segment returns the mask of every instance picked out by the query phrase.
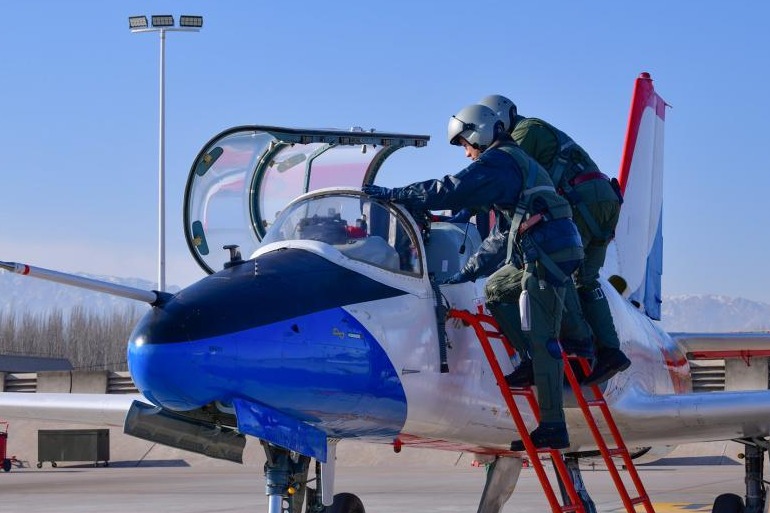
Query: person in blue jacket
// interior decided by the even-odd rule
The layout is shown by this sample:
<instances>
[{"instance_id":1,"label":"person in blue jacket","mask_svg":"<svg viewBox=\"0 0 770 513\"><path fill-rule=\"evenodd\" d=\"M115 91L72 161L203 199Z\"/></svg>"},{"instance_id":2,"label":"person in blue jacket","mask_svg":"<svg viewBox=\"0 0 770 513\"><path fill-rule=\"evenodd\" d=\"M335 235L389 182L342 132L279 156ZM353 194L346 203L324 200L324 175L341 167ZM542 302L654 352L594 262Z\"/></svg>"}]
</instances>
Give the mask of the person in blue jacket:
<instances>
[{"instance_id":1,"label":"person in blue jacket","mask_svg":"<svg viewBox=\"0 0 770 513\"><path fill-rule=\"evenodd\" d=\"M490 311L519 351L530 353L541 416L539 426L530 434L536 447L564 448L570 446L563 410L563 362L558 341L566 282L582 261L583 251L580 235L573 221L569 203L557 193L547 172L514 142L493 110L483 105L472 105L462 109L448 121L449 144L461 146L472 163L456 174L392 189L373 185L365 185L362 190L372 198L397 202L414 211L451 209L456 212L466 208L475 211L494 210L497 224L462 270L448 280L447 284L471 281L482 276L489 276L486 289ZM512 450L524 451L523 442L516 440L511 445Z\"/></svg>"}]
</instances>

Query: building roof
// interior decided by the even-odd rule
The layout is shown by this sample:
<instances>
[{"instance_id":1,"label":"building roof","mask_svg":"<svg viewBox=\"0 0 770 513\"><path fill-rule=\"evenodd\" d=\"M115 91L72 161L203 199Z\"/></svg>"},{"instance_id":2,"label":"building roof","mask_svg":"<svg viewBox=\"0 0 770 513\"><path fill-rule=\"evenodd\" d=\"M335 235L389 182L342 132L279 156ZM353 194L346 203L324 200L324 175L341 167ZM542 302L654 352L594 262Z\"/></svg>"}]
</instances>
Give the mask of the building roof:
<instances>
[{"instance_id":1,"label":"building roof","mask_svg":"<svg viewBox=\"0 0 770 513\"><path fill-rule=\"evenodd\" d=\"M0 372L27 372L50 371L68 371L73 369L72 365L68 359L64 358L38 357L34 356L8 355L0 354Z\"/></svg>"}]
</instances>

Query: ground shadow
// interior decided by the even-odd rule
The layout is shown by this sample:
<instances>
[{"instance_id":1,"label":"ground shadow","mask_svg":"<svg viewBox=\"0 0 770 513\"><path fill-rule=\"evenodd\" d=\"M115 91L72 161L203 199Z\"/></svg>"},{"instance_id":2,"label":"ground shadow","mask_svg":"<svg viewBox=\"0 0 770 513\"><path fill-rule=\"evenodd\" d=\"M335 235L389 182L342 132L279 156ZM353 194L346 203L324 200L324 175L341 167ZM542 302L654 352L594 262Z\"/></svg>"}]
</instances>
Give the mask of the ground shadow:
<instances>
[{"instance_id":1,"label":"ground shadow","mask_svg":"<svg viewBox=\"0 0 770 513\"><path fill-rule=\"evenodd\" d=\"M650 463L638 464L635 466L642 466L646 467L653 466L701 466L705 465L728 466L743 465L728 457L719 455L714 455L712 456L702 456L676 457L664 458Z\"/></svg>"}]
</instances>

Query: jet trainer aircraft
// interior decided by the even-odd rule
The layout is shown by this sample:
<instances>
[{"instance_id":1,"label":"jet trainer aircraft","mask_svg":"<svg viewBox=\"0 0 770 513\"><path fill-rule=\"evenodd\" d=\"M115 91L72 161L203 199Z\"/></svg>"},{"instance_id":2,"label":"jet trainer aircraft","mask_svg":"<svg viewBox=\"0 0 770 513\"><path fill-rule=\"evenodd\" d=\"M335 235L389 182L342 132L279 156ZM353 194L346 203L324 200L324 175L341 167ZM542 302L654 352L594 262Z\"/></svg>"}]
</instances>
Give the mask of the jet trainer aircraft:
<instances>
[{"instance_id":1,"label":"jet trainer aircraft","mask_svg":"<svg viewBox=\"0 0 770 513\"><path fill-rule=\"evenodd\" d=\"M259 438L266 452L265 478L269 513L321 511L340 513L365 511L356 495L333 492L337 442L348 439L395 446L472 452L491 464L478 511L499 512L519 478L523 454L509 451L511 441L520 438L474 329L446 321L446 308L476 312L483 303L483 282L436 285L459 269L481 243L477 226L434 221L427 215L415 215L399 205L373 200L359 192L362 184L373 182L386 159L397 150L425 147L428 136L369 131L305 130L243 125L220 133L205 145L193 163L185 191L184 228L191 254L209 276L174 294L125 287L18 263L2 262L0 268L143 301L153 306L130 335L127 357L132 378L143 397L0 393L3 416L122 425L128 434L216 457L240 462L246 436ZM763 461L770 434L770 393L767 389L767 365L744 365L745 374L764 373L756 390L693 393L690 358L712 356L752 363L770 355L770 334L719 335L667 334L659 325L664 102L655 92L649 75L643 73L636 81L619 179L626 199L602 280L623 349L634 364L604 384L604 395L627 446L639 457L663 456L678 443L735 439L746 445L746 512L764 510ZM579 456L596 456L596 444L569 390L565 392L571 447L563 452ZM725 493L715 500L714 512L744 512L743 498ZM517 397L517 405L530 430L538 423L526 401ZM514 369L505 349L494 348L503 371ZM315 488L306 486L311 469L315 471Z\"/></svg>"}]
</instances>

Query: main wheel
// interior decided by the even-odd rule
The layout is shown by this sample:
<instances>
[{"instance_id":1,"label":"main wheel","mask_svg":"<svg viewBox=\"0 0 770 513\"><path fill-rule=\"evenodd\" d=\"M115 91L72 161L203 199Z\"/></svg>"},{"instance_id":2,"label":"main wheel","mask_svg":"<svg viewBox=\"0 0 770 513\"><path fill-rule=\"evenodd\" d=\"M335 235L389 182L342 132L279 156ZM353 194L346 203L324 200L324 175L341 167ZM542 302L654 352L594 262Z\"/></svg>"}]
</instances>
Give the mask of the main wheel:
<instances>
[{"instance_id":1,"label":"main wheel","mask_svg":"<svg viewBox=\"0 0 770 513\"><path fill-rule=\"evenodd\" d=\"M712 508L712 513L743 513L744 509L744 505L743 498L735 494L729 493L718 495Z\"/></svg>"},{"instance_id":2,"label":"main wheel","mask_svg":"<svg viewBox=\"0 0 770 513\"><path fill-rule=\"evenodd\" d=\"M2 462L2 467L3 471L8 472L10 471L12 466L12 460L8 458L4 458Z\"/></svg>"},{"instance_id":3,"label":"main wheel","mask_svg":"<svg viewBox=\"0 0 770 513\"><path fill-rule=\"evenodd\" d=\"M356 495L349 493L334 494L333 504L325 509L323 513L366 513L362 502Z\"/></svg>"}]
</instances>

